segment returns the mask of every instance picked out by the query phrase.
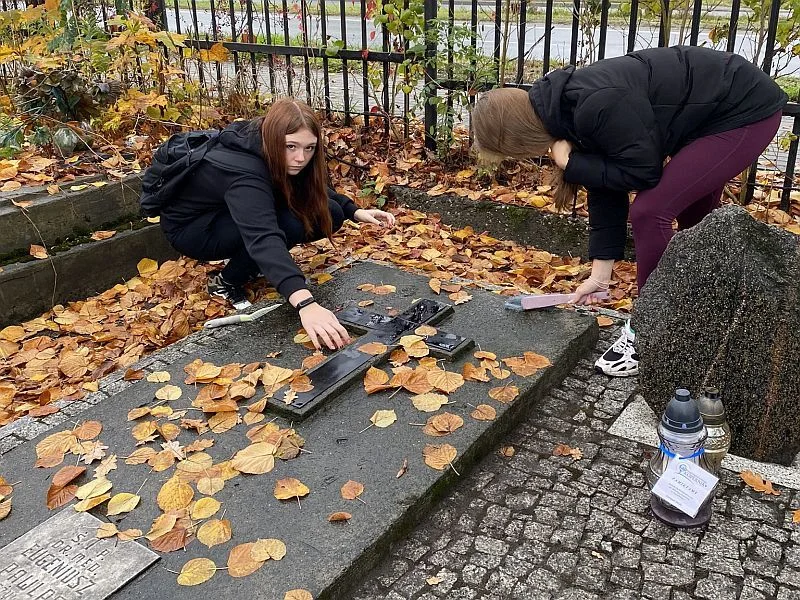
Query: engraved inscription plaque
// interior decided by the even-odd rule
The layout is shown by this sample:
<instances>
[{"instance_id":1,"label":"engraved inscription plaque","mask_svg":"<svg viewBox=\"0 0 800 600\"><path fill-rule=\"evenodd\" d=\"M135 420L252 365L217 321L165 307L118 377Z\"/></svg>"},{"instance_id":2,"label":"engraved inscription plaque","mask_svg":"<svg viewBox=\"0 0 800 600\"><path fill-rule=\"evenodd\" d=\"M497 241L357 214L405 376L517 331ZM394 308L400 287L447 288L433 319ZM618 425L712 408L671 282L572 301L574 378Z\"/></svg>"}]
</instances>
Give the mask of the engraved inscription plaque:
<instances>
[{"instance_id":1,"label":"engraved inscription plaque","mask_svg":"<svg viewBox=\"0 0 800 600\"><path fill-rule=\"evenodd\" d=\"M104 522L87 513L75 512L71 507L62 511L18 538L0 550L0 600L101 600L106 598L156 561L160 556L135 541L119 542L116 538L96 539L96 530Z\"/></svg>"}]
</instances>

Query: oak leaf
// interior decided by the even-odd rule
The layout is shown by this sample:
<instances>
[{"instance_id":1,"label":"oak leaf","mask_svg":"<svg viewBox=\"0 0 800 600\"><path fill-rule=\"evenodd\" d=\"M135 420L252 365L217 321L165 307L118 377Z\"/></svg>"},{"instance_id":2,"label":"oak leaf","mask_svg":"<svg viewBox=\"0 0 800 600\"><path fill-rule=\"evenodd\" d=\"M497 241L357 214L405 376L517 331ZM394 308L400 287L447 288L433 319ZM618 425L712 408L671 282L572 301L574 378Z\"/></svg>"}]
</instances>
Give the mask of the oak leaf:
<instances>
[{"instance_id":1,"label":"oak leaf","mask_svg":"<svg viewBox=\"0 0 800 600\"><path fill-rule=\"evenodd\" d=\"M197 538L200 542L209 547L225 543L231 539L232 534L230 521L226 519L213 519L204 523L200 527L197 533Z\"/></svg>"},{"instance_id":2,"label":"oak leaf","mask_svg":"<svg viewBox=\"0 0 800 600\"><path fill-rule=\"evenodd\" d=\"M240 578L251 574L258 570L264 563L264 561L254 560L251 555L252 548L255 544L253 542L238 545L231 549L227 560L228 573L231 577Z\"/></svg>"},{"instance_id":3,"label":"oak leaf","mask_svg":"<svg viewBox=\"0 0 800 600\"><path fill-rule=\"evenodd\" d=\"M343 499L348 500L354 500L360 496L364 492L364 487L362 483L352 480L348 480L342 487L340 491Z\"/></svg>"},{"instance_id":4,"label":"oak leaf","mask_svg":"<svg viewBox=\"0 0 800 600\"><path fill-rule=\"evenodd\" d=\"M781 495L780 491L774 489L772 482L763 478L760 474L749 471L744 471L739 474L741 479L745 482L746 485L750 487L755 491L768 495Z\"/></svg>"},{"instance_id":5,"label":"oak leaf","mask_svg":"<svg viewBox=\"0 0 800 600\"><path fill-rule=\"evenodd\" d=\"M192 586L201 584L212 578L216 571L216 566L214 562L207 558L196 558L188 561L181 569L180 573L177 578L177 584L184 586Z\"/></svg>"},{"instance_id":6,"label":"oak leaf","mask_svg":"<svg viewBox=\"0 0 800 600\"><path fill-rule=\"evenodd\" d=\"M447 443L441 445L426 445L423 450L423 456L425 464L437 470L445 470L457 456L457 449Z\"/></svg>"}]
</instances>

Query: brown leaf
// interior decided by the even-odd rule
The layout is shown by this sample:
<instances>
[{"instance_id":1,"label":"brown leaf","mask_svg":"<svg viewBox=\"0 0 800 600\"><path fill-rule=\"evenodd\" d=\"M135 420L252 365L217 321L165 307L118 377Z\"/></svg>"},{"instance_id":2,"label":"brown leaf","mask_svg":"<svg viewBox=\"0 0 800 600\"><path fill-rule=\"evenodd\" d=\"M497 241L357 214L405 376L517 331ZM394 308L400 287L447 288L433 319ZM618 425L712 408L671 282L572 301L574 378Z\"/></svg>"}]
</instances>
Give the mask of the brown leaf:
<instances>
[{"instance_id":1,"label":"brown leaf","mask_svg":"<svg viewBox=\"0 0 800 600\"><path fill-rule=\"evenodd\" d=\"M408 362L409 362L410 358L403 348L399 348L394 350L393 350L389 357L389 361L391 362L393 366L399 366Z\"/></svg>"},{"instance_id":2,"label":"brown leaf","mask_svg":"<svg viewBox=\"0 0 800 600\"><path fill-rule=\"evenodd\" d=\"M364 490L364 486L359 482L349 480L342 486L341 491L341 495L343 499L348 500L354 500L362 494Z\"/></svg>"},{"instance_id":3,"label":"brown leaf","mask_svg":"<svg viewBox=\"0 0 800 600\"><path fill-rule=\"evenodd\" d=\"M407 472L408 468L408 462L407 458L404 458L401 466L396 475L396 479L401 477Z\"/></svg>"},{"instance_id":4,"label":"brown leaf","mask_svg":"<svg viewBox=\"0 0 800 600\"><path fill-rule=\"evenodd\" d=\"M488 382L490 379L485 368L479 368L468 362L463 365L462 370L462 376L465 381L473 381Z\"/></svg>"},{"instance_id":5,"label":"brown leaf","mask_svg":"<svg viewBox=\"0 0 800 600\"><path fill-rule=\"evenodd\" d=\"M255 544L253 543L247 543L238 545L231 549L227 563L229 576L237 578L244 577L253 573L259 569L265 562L252 559L251 552Z\"/></svg>"},{"instance_id":6,"label":"brown leaf","mask_svg":"<svg viewBox=\"0 0 800 600\"><path fill-rule=\"evenodd\" d=\"M477 420L490 421L496 419L496 410L492 406L485 404L480 404L472 411L471 416Z\"/></svg>"},{"instance_id":7,"label":"brown leaf","mask_svg":"<svg viewBox=\"0 0 800 600\"><path fill-rule=\"evenodd\" d=\"M511 402L520 394L516 385L506 385L505 386L495 387L489 390L489 396L493 399L506 404Z\"/></svg>"},{"instance_id":8,"label":"brown leaf","mask_svg":"<svg viewBox=\"0 0 800 600\"><path fill-rule=\"evenodd\" d=\"M97 421L84 421L73 432L76 437L80 440L89 440L98 436L102 430L102 424Z\"/></svg>"},{"instance_id":9,"label":"brown leaf","mask_svg":"<svg viewBox=\"0 0 800 600\"><path fill-rule=\"evenodd\" d=\"M51 485L47 491L46 500L46 507L50 510L63 506L75 498L78 487L77 485L71 484L72 485L62 486Z\"/></svg>"},{"instance_id":10,"label":"brown leaf","mask_svg":"<svg viewBox=\"0 0 800 600\"><path fill-rule=\"evenodd\" d=\"M302 361L302 368L305 370L309 370L313 368L326 360L325 355L318 351L307 357Z\"/></svg>"},{"instance_id":11,"label":"brown leaf","mask_svg":"<svg viewBox=\"0 0 800 600\"><path fill-rule=\"evenodd\" d=\"M477 359L482 360L480 359L496 360L497 358L496 354L491 352L479 350L474 352L473 356Z\"/></svg>"},{"instance_id":12,"label":"brown leaf","mask_svg":"<svg viewBox=\"0 0 800 600\"><path fill-rule=\"evenodd\" d=\"M426 393L413 396L411 400L415 408L423 412L434 412L440 409L444 404L448 404L448 399L445 395L433 393Z\"/></svg>"},{"instance_id":13,"label":"brown leaf","mask_svg":"<svg viewBox=\"0 0 800 600\"><path fill-rule=\"evenodd\" d=\"M464 384L464 379L461 374L442 370L429 371L427 377L429 382L437 389L447 393L451 393L460 387Z\"/></svg>"},{"instance_id":14,"label":"brown leaf","mask_svg":"<svg viewBox=\"0 0 800 600\"><path fill-rule=\"evenodd\" d=\"M371 290L373 294L380 295L387 295L396 292L396 287L392 285L381 285L375 287Z\"/></svg>"},{"instance_id":15,"label":"brown leaf","mask_svg":"<svg viewBox=\"0 0 800 600\"><path fill-rule=\"evenodd\" d=\"M428 284L431 290L436 294L440 294L441 290L441 282L439 279L433 278L429 280Z\"/></svg>"},{"instance_id":16,"label":"brown leaf","mask_svg":"<svg viewBox=\"0 0 800 600\"><path fill-rule=\"evenodd\" d=\"M144 370L138 370L128 369L122 378L126 381L137 381L145 378L145 374Z\"/></svg>"},{"instance_id":17,"label":"brown leaf","mask_svg":"<svg viewBox=\"0 0 800 600\"><path fill-rule=\"evenodd\" d=\"M328 522L338 522L347 521L352 518L352 514L345 512L334 512L328 516Z\"/></svg>"},{"instance_id":18,"label":"brown leaf","mask_svg":"<svg viewBox=\"0 0 800 600\"><path fill-rule=\"evenodd\" d=\"M52 486L63 487L72 482L86 471L86 467L74 466L65 466L60 469L53 477L51 482Z\"/></svg>"},{"instance_id":19,"label":"brown leaf","mask_svg":"<svg viewBox=\"0 0 800 600\"><path fill-rule=\"evenodd\" d=\"M314 600L312 594L306 590L302 589L294 589L286 592L283 600Z\"/></svg>"},{"instance_id":20,"label":"brown leaf","mask_svg":"<svg viewBox=\"0 0 800 600\"><path fill-rule=\"evenodd\" d=\"M0 501L0 521L7 517L11 510L12 506L10 498Z\"/></svg>"},{"instance_id":21,"label":"brown leaf","mask_svg":"<svg viewBox=\"0 0 800 600\"><path fill-rule=\"evenodd\" d=\"M596 319L599 327L608 327L613 325L615 321L611 318L606 316L600 315L596 317Z\"/></svg>"},{"instance_id":22,"label":"brown leaf","mask_svg":"<svg viewBox=\"0 0 800 600\"><path fill-rule=\"evenodd\" d=\"M459 305L467 302L472 300L473 296L462 290L448 295L448 298L453 301L455 305Z\"/></svg>"},{"instance_id":23,"label":"brown leaf","mask_svg":"<svg viewBox=\"0 0 800 600\"><path fill-rule=\"evenodd\" d=\"M502 446L499 451L500 454L505 457L509 458L514 456L515 452L515 450L513 446Z\"/></svg>"},{"instance_id":24,"label":"brown leaf","mask_svg":"<svg viewBox=\"0 0 800 600\"><path fill-rule=\"evenodd\" d=\"M188 533L186 529L182 527L176 527L163 535L150 541L150 547L156 551L166 553L184 549L188 541Z\"/></svg>"},{"instance_id":25,"label":"brown leaf","mask_svg":"<svg viewBox=\"0 0 800 600\"><path fill-rule=\"evenodd\" d=\"M374 304L374 300L362 300L364 301L360 301L356 304L360 307L366 307L370 306Z\"/></svg>"},{"instance_id":26,"label":"brown leaf","mask_svg":"<svg viewBox=\"0 0 800 600\"><path fill-rule=\"evenodd\" d=\"M747 486L758 492L768 495L780 495L780 491L774 489L772 482L763 478L760 474L749 471L744 471L739 474L741 479L744 481Z\"/></svg>"},{"instance_id":27,"label":"brown leaf","mask_svg":"<svg viewBox=\"0 0 800 600\"><path fill-rule=\"evenodd\" d=\"M286 500L294 498L298 498L306 496L310 491L308 487L298 480L294 478L287 478L276 481L274 491L274 496L280 500Z\"/></svg>"},{"instance_id":28,"label":"brown leaf","mask_svg":"<svg viewBox=\"0 0 800 600\"><path fill-rule=\"evenodd\" d=\"M209 547L225 543L231 539L232 534L230 521L226 519L212 519L204 523L200 527L197 533L197 537L200 542Z\"/></svg>"},{"instance_id":29,"label":"brown leaf","mask_svg":"<svg viewBox=\"0 0 800 600\"><path fill-rule=\"evenodd\" d=\"M389 377L383 370L374 367L370 367L365 374L363 382L366 393L370 394L392 388L388 385Z\"/></svg>"},{"instance_id":30,"label":"brown leaf","mask_svg":"<svg viewBox=\"0 0 800 600\"><path fill-rule=\"evenodd\" d=\"M273 444L265 442L257 442L236 453L231 461L232 466L237 470L243 473L254 474L264 474L270 472L274 467L274 463L276 447Z\"/></svg>"},{"instance_id":31,"label":"brown leaf","mask_svg":"<svg viewBox=\"0 0 800 600\"><path fill-rule=\"evenodd\" d=\"M447 443L441 445L426 445L423 450L423 456L425 464L437 470L445 470L457 456L457 449Z\"/></svg>"},{"instance_id":32,"label":"brown leaf","mask_svg":"<svg viewBox=\"0 0 800 600\"><path fill-rule=\"evenodd\" d=\"M378 342L369 342L358 347L357 349L361 352L371 355L375 356L383 354L387 352L388 348L385 344Z\"/></svg>"},{"instance_id":33,"label":"brown leaf","mask_svg":"<svg viewBox=\"0 0 800 600\"><path fill-rule=\"evenodd\" d=\"M47 259L49 256L46 249L43 246L32 244L29 250L29 254L35 258L40 259Z\"/></svg>"},{"instance_id":34,"label":"brown leaf","mask_svg":"<svg viewBox=\"0 0 800 600\"><path fill-rule=\"evenodd\" d=\"M565 444L559 444L554 447L553 454L555 456L571 456L574 460L579 460L583 458L582 451L578 448L572 448Z\"/></svg>"},{"instance_id":35,"label":"brown leaf","mask_svg":"<svg viewBox=\"0 0 800 600\"><path fill-rule=\"evenodd\" d=\"M114 236L118 232L111 230L99 230L101 231L96 231L92 233L91 238L92 240L99 241L108 239Z\"/></svg>"},{"instance_id":36,"label":"brown leaf","mask_svg":"<svg viewBox=\"0 0 800 600\"><path fill-rule=\"evenodd\" d=\"M445 412L429 417L423 431L426 435L437 437L448 435L463 426L464 420L459 416L451 413Z\"/></svg>"}]
</instances>

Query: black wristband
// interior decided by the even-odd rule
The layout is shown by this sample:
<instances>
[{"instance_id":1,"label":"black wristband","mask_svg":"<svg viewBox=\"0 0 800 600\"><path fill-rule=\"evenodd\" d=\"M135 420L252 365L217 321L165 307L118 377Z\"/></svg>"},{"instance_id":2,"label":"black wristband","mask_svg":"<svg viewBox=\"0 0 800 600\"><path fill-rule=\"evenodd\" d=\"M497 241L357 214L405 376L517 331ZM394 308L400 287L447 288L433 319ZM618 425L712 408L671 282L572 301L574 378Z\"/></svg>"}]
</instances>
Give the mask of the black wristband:
<instances>
[{"instance_id":1,"label":"black wristband","mask_svg":"<svg viewBox=\"0 0 800 600\"><path fill-rule=\"evenodd\" d=\"M302 300L295 305L295 309L299 311L301 309L307 306L316 302L316 301L313 296L309 296L309 297Z\"/></svg>"}]
</instances>

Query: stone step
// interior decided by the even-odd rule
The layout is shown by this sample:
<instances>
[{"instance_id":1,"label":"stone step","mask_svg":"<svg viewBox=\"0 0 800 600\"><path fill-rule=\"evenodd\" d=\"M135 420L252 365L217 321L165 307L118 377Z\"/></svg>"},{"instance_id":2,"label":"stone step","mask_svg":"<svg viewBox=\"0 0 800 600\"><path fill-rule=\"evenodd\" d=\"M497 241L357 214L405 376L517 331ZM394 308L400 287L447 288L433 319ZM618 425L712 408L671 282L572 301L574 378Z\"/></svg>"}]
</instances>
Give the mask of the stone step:
<instances>
[{"instance_id":1,"label":"stone step","mask_svg":"<svg viewBox=\"0 0 800 600\"><path fill-rule=\"evenodd\" d=\"M277 461L274 471L262 476L243 475L231 480L216 495L232 525L233 540L209 549L195 539L183 551L161 554L161 560L115 594L119 599L194 599L199 594L220 598L230 598L233 588L240 597L282 600L286 591L300 587L311 592L314 598L346 599L363 574L383 556L391 542L399 538L428 511L462 476L532 409L551 387L559 383L594 345L599 334L595 318L572 311L552 309L522 313L504 310L504 297L481 290L470 290L473 299L456 307L437 327L472 340L478 348L505 357L520 356L528 350L548 357L553 365L528 377L512 376L502 381L468 382L450 394L450 403L442 408L463 418L464 426L446 437L433 438L411 423L423 422L434 413L422 413L413 406L406 391L387 391L367 396L359 375L305 420L294 425L309 451L290 461ZM45 436L87 419L98 420L105 426L99 438L118 458L118 468L107 475L114 485L112 492L138 493L143 500L126 518L112 517L120 529L137 528L146 531L159 513L155 496L174 468L155 474L145 465L127 466L122 458L136 449L127 415L129 409L152 402L159 383L123 381L119 372L105 379L82 413L73 408L47 418L55 427L43 432L44 425L24 421L0 430L0 449L8 449L2 457L2 477L15 483L12 511L0 528L0 546L4 546L50 517L44 498L55 469L34 469L36 443ZM198 357L216 364L263 362L267 353L281 350L280 356L268 359L271 363L295 369L310 352L292 341L300 322L291 309L284 306L255 322L199 332L141 362L147 371L168 370L173 384L182 387L183 396L169 404L175 409L189 406L197 391L184 383L184 366ZM429 289L427 279L375 263L359 263L335 273L334 279L313 291L323 306L343 308L367 299L375 301L374 312L385 313L390 306L401 311L420 298L449 302ZM279 538L287 544L287 556L281 561L269 561L252 575L234 580L223 570L198 588L177 586L175 574L191 558L207 557L223 568L232 547L261 538ZM248 445L247 426L241 424L224 433L203 435L216 441L206 452L219 463ZM440 472L424 465L422 451L427 443L452 445L459 451L452 467ZM280 502L272 496L276 480L295 476L312 490L300 501ZM517 385L520 395L509 405L489 399L488 389L503 384ZM364 483L363 503L341 499L340 487L350 479ZM387 428L367 427L375 410L395 409L398 420ZM477 421L469 415L478 404L491 404L498 413L494 421ZM396 292L382 297L355 288L363 283L396 285ZM441 364L446 370L460 373L465 361L478 362L469 351ZM348 511L353 518L345 523L328 523L327 516L336 511ZM182 429L178 441L184 446L198 437ZM406 459L409 471L399 479L396 475ZM285 418L275 417L279 427L291 426ZM104 507L92 510L97 517L105 519ZM100 571L107 575L113 564L105 564ZM261 398L263 387L247 404ZM78 483L90 480L87 472Z\"/></svg>"}]
</instances>

